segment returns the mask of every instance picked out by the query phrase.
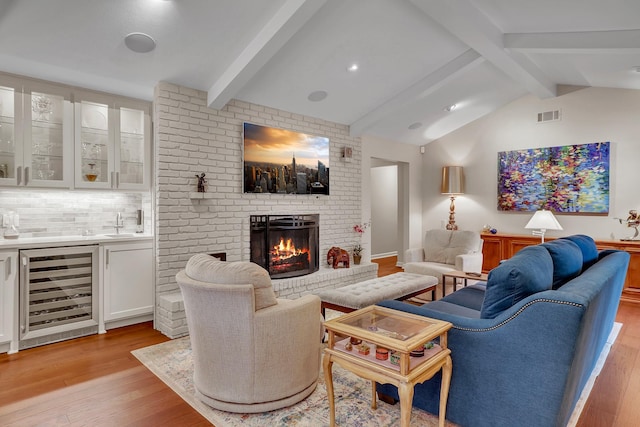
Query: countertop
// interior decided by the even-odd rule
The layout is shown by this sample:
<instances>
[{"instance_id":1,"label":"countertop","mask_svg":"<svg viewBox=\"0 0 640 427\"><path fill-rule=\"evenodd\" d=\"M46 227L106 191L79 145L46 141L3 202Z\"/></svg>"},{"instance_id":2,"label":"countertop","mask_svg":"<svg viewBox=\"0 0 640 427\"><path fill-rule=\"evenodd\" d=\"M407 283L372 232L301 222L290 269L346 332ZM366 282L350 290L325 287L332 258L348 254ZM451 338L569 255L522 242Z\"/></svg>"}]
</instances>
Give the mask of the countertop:
<instances>
[{"instance_id":1,"label":"countertop","mask_svg":"<svg viewBox=\"0 0 640 427\"><path fill-rule=\"evenodd\" d=\"M51 236L37 237L21 236L16 239L7 239L0 237L0 250L5 249L14 249L41 248L80 245L102 244L109 243L144 241L148 241L153 239L153 234L131 233L124 232L120 235L112 234L94 235L84 236L80 235L60 236Z\"/></svg>"}]
</instances>

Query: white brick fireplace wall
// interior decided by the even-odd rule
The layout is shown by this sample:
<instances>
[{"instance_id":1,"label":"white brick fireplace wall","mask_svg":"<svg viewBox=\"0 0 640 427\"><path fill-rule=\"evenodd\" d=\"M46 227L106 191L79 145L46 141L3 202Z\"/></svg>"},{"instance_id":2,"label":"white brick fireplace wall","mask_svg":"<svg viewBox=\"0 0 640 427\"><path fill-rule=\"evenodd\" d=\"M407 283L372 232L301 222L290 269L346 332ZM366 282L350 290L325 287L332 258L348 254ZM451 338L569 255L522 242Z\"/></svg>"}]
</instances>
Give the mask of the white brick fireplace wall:
<instances>
[{"instance_id":1,"label":"white brick fireplace wall","mask_svg":"<svg viewBox=\"0 0 640 427\"><path fill-rule=\"evenodd\" d=\"M349 136L348 126L271 108L234 100L221 110L207 108L207 93L163 82L156 87L154 101L154 133L156 148L156 246L157 250L156 281L156 327L171 338L186 333L185 320L170 313L180 305L175 275L193 254L226 252L228 261L249 260L249 216L253 214L320 214L320 251L321 265L330 246L339 246L349 251L358 237L353 230L354 225L368 219L361 219L361 139ZM244 194L242 186L242 125L244 121L316 135L330 137L330 196L262 194ZM196 191L196 175L204 172L208 181L207 199L191 199L189 194ZM353 156L348 163L340 157L344 146L353 148ZM287 291L287 296L303 294L312 291L303 288Z\"/></svg>"}]
</instances>

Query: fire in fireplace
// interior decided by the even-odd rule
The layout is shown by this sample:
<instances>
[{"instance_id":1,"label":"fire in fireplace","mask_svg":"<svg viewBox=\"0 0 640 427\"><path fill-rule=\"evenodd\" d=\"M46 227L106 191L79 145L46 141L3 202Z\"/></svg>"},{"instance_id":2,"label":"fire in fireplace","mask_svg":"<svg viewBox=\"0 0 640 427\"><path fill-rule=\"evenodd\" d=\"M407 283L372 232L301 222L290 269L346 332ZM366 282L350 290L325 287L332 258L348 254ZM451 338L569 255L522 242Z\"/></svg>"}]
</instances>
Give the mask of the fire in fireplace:
<instances>
[{"instance_id":1,"label":"fire in fireplace","mask_svg":"<svg viewBox=\"0 0 640 427\"><path fill-rule=\"evenodd\" d=\"M250 220L251 225L250 240L251 261L267 269L272 278L280 278L300 276L317 271L319 266L318 246L319 236L319 214L307 214L305 215L251 215Z\"/></svg>"}]
</instances>

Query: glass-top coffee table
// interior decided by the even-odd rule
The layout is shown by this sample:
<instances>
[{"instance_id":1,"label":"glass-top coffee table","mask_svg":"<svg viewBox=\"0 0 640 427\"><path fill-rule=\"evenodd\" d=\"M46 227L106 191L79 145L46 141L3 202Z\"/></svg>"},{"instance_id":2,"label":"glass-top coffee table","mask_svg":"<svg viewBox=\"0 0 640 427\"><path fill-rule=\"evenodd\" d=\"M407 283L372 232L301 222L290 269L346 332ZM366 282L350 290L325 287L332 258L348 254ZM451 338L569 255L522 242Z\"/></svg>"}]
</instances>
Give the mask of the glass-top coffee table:
<instances>
[{"instance_id":1,"label":"glass-top coffee table","mask_svg":"<svg viewBox=\"0 0 640 427\"><path fill-rule=\"evenodd\" d=\"M447 332L452 327L451 323L377 306L370 306L325 322L329 337L323 360L323 367L330 409L330 425L335 427L335 409L332 368L334 362L357 375L372 381L372 408L377 409L375 382L392 384L397 387L400 399L401 427L408 427L410 423L414 386L433 377L438 371L442 370L439 415L439 425L443 427L445 423L445 415L452 368L450 351L447 347Z\"/></svg>"}]
</instances>

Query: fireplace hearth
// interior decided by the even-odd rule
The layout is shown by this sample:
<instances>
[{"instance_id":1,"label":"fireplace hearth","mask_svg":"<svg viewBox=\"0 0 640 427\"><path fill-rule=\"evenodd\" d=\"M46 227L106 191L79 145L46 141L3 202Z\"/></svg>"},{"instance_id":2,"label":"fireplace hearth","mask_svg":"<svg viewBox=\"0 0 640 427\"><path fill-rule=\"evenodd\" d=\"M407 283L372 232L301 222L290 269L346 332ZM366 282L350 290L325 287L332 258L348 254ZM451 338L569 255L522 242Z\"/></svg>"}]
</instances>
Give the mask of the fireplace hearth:
<instances>
[{"instance_id":1,"label":"fireplace hearth","mask_svg":"<svg viewBox=\"0 0 640 427\"><path fill-rule=\"evenodd\" d=\"M313 273L319 269L319 214L303 214L299 215L250 215L250 260L266 269L272 278L283 278L300 276Z\"/></svg>"}]
</instances>

